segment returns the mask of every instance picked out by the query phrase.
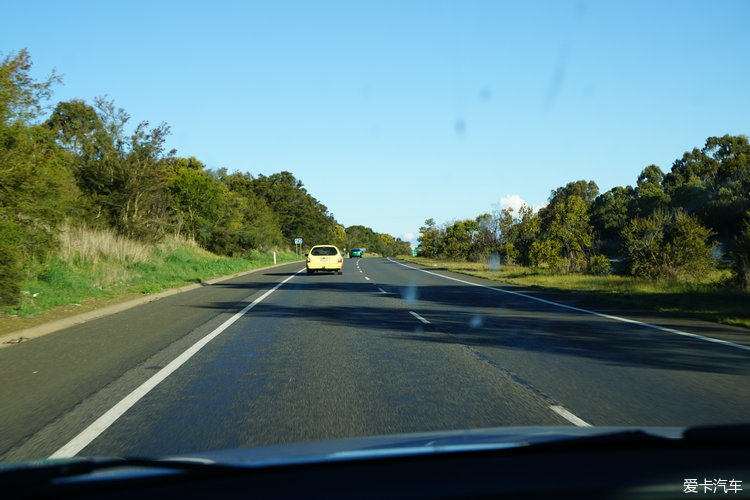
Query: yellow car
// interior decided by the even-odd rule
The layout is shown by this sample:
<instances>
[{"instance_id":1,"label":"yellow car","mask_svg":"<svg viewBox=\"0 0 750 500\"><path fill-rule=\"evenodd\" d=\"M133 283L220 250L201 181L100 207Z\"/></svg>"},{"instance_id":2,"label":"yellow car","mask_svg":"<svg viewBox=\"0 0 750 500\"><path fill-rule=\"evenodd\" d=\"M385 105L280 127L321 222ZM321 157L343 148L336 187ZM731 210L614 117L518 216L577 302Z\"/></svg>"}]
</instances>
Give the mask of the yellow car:
<instances>
[{"instance_id":1,"label":"yellow car","mask_svg":"<svg viewBox=\"0 0 750 500\"><path fill-rule=\"evenodd\" d=\"M308 276L316 271L324 270L329 271L335 271L339 274L342 274L343 258L337 247L332 245L317 245L312 247L307 255L306 267Z\"/></svg>"}]
</instances>

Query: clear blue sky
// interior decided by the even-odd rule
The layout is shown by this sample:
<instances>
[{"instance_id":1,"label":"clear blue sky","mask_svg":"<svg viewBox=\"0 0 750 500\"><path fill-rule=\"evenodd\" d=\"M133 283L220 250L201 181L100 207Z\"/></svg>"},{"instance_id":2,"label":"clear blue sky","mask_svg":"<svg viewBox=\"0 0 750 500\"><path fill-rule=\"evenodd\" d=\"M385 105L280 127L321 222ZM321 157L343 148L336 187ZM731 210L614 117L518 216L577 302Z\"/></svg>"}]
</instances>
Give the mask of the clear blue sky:
<instances>
[{"instance_id":1,"label":"clear blue sky","mask_svg":"<svg viewBox=\"0 0 750 500\"><path fill-rule=\"evenodd\" d=\"M54 67L64 76L53 101L107 95L132 115L132 121L167 122L173 130L167 144L184 157L195 156L209 167L267 175L288 169L346 226L360 223L380 232L413 239L426 218L442 222L477 216L519 197L530 205L543 205L552 189L578 179L594 180L603 192L617 185L633 184L642 169L653 162L667 172L674 160L712 135L750 134L750 1L560 1L538 2L423 1L175 2L58 1L43 2L4 2L0 46L3 55L27 47L35 64L33 73L41 79Z\"/></svg>"}]
</instances>

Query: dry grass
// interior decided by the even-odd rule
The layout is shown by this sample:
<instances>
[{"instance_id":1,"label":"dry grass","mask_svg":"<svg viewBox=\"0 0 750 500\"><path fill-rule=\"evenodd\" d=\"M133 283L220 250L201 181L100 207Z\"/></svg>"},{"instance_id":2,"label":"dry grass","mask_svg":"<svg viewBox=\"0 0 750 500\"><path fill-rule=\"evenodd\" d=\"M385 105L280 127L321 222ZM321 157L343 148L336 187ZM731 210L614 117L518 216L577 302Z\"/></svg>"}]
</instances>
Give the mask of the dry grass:
<instances>
[{"instance_id":1,"label":"dry grass","mask_svg":"<svg viewBox=\"0 0 750 500\"><path fill-rule=\"evenodd\" d=\"M76 267L90 269L93 284L100 287L129 281L140 273L134 265L147 263L157 258L167 256L181 251L209 261L217 259L217 256L201 248L193 239L182 236L167 236L157 244L149 244L120 235L110 229L97 229L86 227L65 225L60 232L60 248L57 258Z\"/></svg>"},{"instance_id":2,"label":"dry grass","mask_svg":"<svg viewBox=\"0 0 750 500\"><path fill-rule=\"evenodd\" d=\"M239 257L226 257L213 254L199 247L192 239L170 236L153 245L124 237L111 230L102 230L68 225L61 229L59 253L43 261L32 259L25 270L26 277L21 284L24 293L18 305L0 308L0 331L6 320L13 322L13 318L31 316L53 309L69 314L68 309L82 307L88 303L100 304L134 294L155 293L167 288L200 282L210 278L229 275L272 264L273 256L271 252L250 251ZM278 263L300 260L294 252L277 251ZM6 328L15 328L12 324Z\"/></svg>"},{"instance_id":3,"label":"dry grass","mask_svg":"<svg viewBox=\"0 0 750 500\"><path fill-rule=\"evenodd\" d=\"M83 227L73 227L67 224L60 233L60 248L59 259L79 265L89 265L96 266L102 263L111 263L130 264L147 261L153 247L147 244L121 236L110 230L102 230Z\"/></svg>"},{"instance_id":4,"label":"dry grass","mask_svg":"<svg viewBox=\"0 0 750 500\"><path fill-rule=\"evenodd\" d=\"M614 275L598 276L575 273L557 274L547 270L503 265L490 266L486 263L462 262L407 256L402 259L437 269L442 269L516 285L538 287L553 291L587 294L596 299L609 301L640 308L688 315L732 325L750 327L750 310L747 305L750 298L746 292L725 286L731 274L726 268L707 275L703 283L688 283L672 280L650 280L626 276Z\"/></svg>"}]
</instances>

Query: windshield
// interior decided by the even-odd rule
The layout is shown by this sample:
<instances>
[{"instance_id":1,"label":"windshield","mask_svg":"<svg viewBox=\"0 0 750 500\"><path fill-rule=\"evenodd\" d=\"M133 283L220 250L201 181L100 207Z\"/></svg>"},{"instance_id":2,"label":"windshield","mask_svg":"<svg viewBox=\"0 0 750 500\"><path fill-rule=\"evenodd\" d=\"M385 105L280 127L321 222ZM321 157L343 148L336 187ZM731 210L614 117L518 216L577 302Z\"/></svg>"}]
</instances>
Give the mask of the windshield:
<instances>
[{"instance_id":1,"label":"windshield","mask_svg":"<svg viewBox=\"0 0 750 500\"><path fill-rule=\"evenodd\" d=\"M239 2L94 4L85 2L6 5L0 46L0 462L71 456L151 457L372 436L514 427L685 426L750 423L750 64L749 2L419 1L405 2Z\"/></svg>"},{"instance_id":2,"label":"windshield","mask_svg":"<svg viewBox=\"0 0 750 500\"><path fill-rule=\"evenodd\" d=\"M310 253L315 256L326 256L337 255L338 251L335 247L317 247L312 249Z\"/></svg>"}]
</instances>

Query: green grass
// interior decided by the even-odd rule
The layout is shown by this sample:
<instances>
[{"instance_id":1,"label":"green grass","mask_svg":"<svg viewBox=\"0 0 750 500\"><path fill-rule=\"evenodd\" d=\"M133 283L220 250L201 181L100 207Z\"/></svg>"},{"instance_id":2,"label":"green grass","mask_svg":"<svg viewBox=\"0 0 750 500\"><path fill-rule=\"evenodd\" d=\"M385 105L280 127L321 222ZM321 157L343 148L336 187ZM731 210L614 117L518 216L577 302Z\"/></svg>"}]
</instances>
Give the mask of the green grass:
<instances>
[{"instance_id":1,"label":"green grass","mask_svg":"<svg viewBox=\"0 0 750 500\"><path fill-rule=\"evenodd\" d=\"M676 281L656 281L616 275L598 276L574 273L566 274L556 274L544 269L535 269L518 266L497 266L491 270L488 264L469 262L456 262L420 257L407 257L403 260L421 264L436 269L442 269L516 285L535 287L556 292L583 294L595 299L642 309L679 314L727 324L750 328L750 294L727 286L729 270L720 270L705 279L703 283L694 284Z\"/></svg>"},{"instance_id":2,"label":"green grass","mask_svg":"<svg viewBox=\"0 0 750 500\"><path fill-rule=\"evenodd\" d=\"M55 308L121 297L127 295L156 293L167 289L253 269L273 264L273 253L248 252L241 258L220 257L203 250L192 241L172 238L151 246L121 237L109 232L84 229L71 229L63 234L61 250L56 258L44 262L32 261L27 267L26 279L22 284L23 295L18 306L0 308L0 323L9 321L15 318L33 316ZM301 260L293 251L277 252L277 263ZM9 329L0 324L0 331Z\"/></svg>"}]
</instances>

